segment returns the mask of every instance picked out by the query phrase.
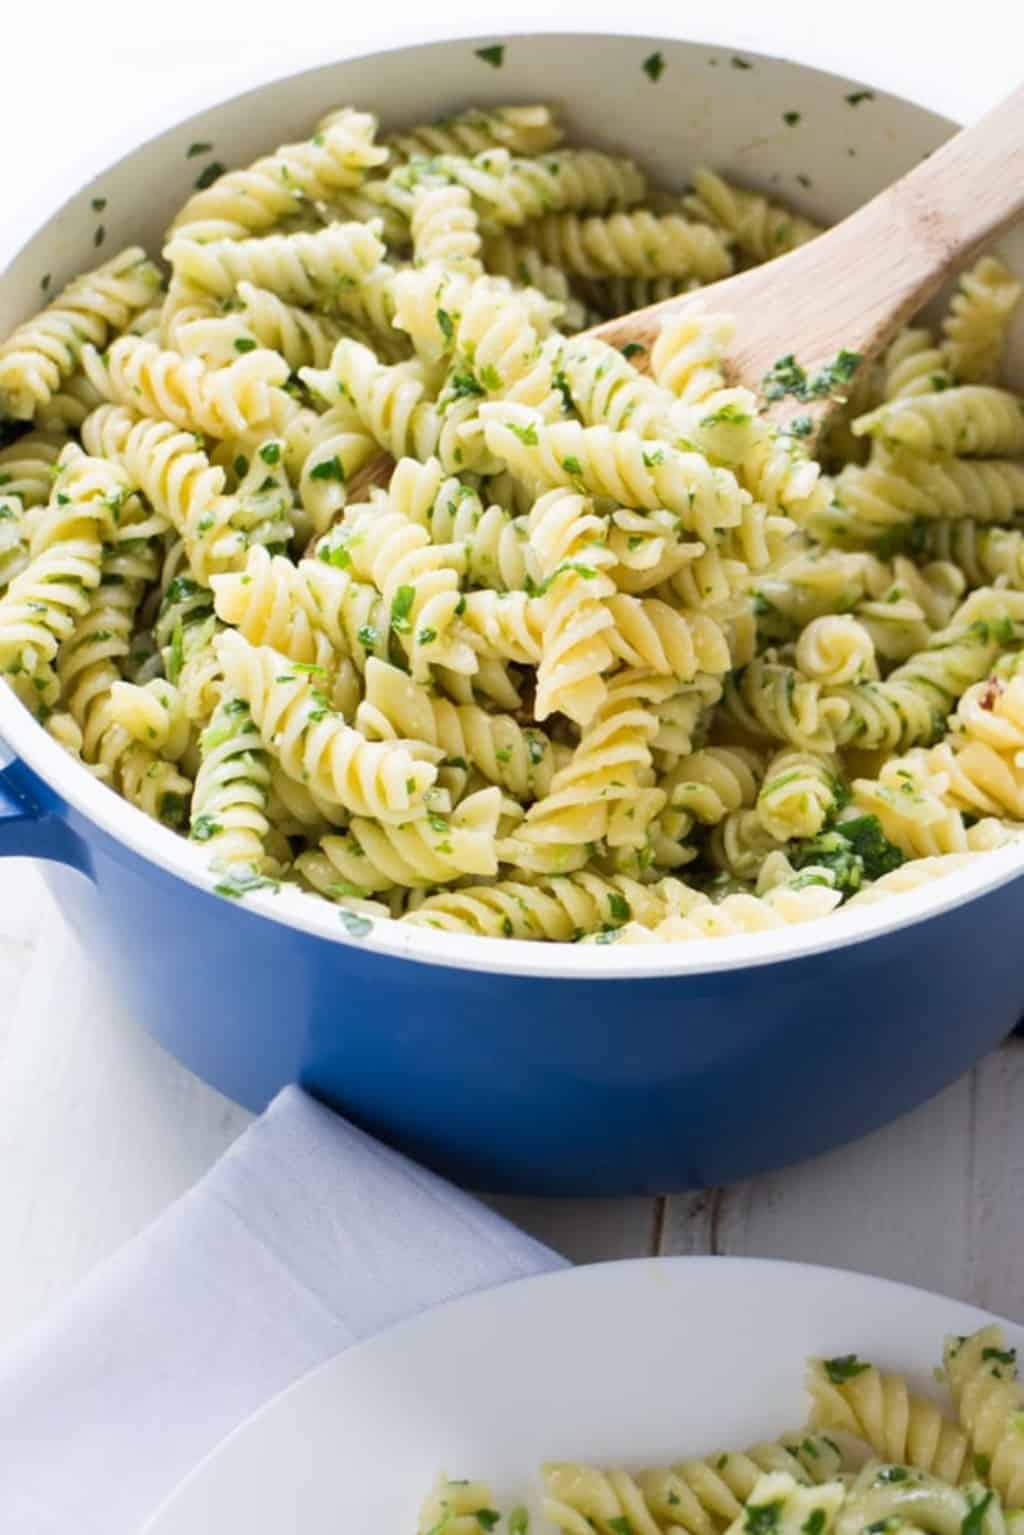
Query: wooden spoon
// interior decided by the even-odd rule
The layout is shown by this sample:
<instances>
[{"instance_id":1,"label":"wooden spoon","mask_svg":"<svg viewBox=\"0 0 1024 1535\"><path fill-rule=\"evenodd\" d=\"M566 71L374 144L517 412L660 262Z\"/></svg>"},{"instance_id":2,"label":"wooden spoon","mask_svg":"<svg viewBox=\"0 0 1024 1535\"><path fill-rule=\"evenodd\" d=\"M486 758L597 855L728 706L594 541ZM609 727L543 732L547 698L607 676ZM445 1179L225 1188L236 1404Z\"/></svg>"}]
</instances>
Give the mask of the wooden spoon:
<instances>
[{"instance_id":1,"label":"wooden spoon","mask_svg":"<svg viewBox=\"0 0 1024 1535\"><path fill-rule=\"evenodd\" d=\"M779 360L791 357L809 381L832 378L836 386L804 400L790 392L764 402L767 414L782 423L796 413L808 415L815 431L843 393L854 371L876 356L900 328L987 241L999 235L1024 212L1024 88L1020 87L976 124L964 130L852 215L810 242L770 262L714 284L605 322L586 333L620 348L630 346L630 359L640 371L647 371L651 349L665 319L682 313L717 312L735 319L735 337L724 360L729 381L758 391ZM383 454L353 477L349 501L372 484L386 485L394 462Z\"/></svg>"}]
</instances>

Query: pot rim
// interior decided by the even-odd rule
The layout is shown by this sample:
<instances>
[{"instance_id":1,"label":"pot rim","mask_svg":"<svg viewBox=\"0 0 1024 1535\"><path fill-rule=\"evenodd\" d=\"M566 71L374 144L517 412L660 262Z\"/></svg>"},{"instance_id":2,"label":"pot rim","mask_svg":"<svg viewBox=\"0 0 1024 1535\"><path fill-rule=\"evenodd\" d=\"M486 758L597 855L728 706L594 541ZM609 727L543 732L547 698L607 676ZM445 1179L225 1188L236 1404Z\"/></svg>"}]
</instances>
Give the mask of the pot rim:
<instances>
[{"instance_id":1,"label":"pot rim","mask_svg":"<svg viewBox=\"0 0 1024 1535\"><path fill-rule=\"evenodd\" d=\"M439 967L545 980L630 980L712 975L815 956L910 928L956 908L1024 874L1024 840L972 860L967 867L914 890L861 908L846 908L817 921L723 939L633 946L555 944L460 935L378 918L364 937L347 933L333 904L297 889L257 890L245 896L245 911L334 944ZM90 775L54 741L8 688L0 688L0 773L19 757L57 796L125 848L194 887L212 895L224 872L210 869L207 852L155 822ZM518 31L514 25L502 28L503 35L538 41L602 39L634 44L640 39L659 45L717 46L713 41L606 30ZM446 35L381 47L337 61L362 64L384 54L435 46L470 47L491 40L491 33L471 37ZM321 73L324 64L278 77L234 95L208 100L175 124L163 124L153 139L226 102L254 97L287 81ZM794 59L783 60L798 69L840 81L839 73ZM900 91L900 98L921 110L944 116L942 107ZM58 213L55 207L19 247L24 248ZM126 149L107 169L144 146L149 140ZM751 58L767 60L775 56L745 47Z\"/></svg>"}]
</instances>

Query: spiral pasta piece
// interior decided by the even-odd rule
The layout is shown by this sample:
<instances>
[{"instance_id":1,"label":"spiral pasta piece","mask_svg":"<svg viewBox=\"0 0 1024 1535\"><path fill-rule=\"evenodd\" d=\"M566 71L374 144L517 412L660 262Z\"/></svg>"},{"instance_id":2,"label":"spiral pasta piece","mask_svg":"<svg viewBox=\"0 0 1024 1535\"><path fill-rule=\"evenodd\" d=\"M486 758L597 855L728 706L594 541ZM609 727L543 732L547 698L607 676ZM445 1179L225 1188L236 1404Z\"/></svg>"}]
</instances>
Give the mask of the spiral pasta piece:
<instances>
[{"instance_id":1,"label":"spiral pasta piece","mask_svg":"<svg viewBox=\"0 0 1024 1535\"><path fill-rule=\"evenodd\" d=\"M678 450L667 443L645 439L628 429L616 432L605 426L583 427L579 422L546 423L527 407L495 402L481 407L487 446L512 472L540 489L558 486L582 489L589 495L608 496L622 505L651 509L664 508L678 515L684 528L711 543L719 529L739 526L749 502L729 471L712 468L701 455Z\"/></svg>"},{"instance_id":2,"label":"spiral pasta piece","mask_svg":"<svg viewBox=\"0 0 1024 1535\"><path fill-rule=\"evenodd\" d=\"M721 361L735 332L735 326L731 316L685 312L665 318L651 352L651 373L656 382L685 403L698 403L726 385Z\"/></svg>"},{"instance_id":3,"label":"spiral pasta piece","mask_svg":"<svg viewBox=\"0 0 1024 1535\"><path fill-rule=\"evenodd\" d=\"M371 743L342 721L304 673L290 670L273 649L251 646L239 633L227 629L213 644L229 690L247 702L257 731L289 776L312 787L327 803L339 805L351 813L397 824L426 814L425 797L436 778L436 766L403 744Z\"/></svg>"},{"instance_id":4,"label":"spiral pasta piece","mask_svg":"<svg viewBox=\"0 0 1024 1535\"><path fill-rule=\"evenodd\" d=\"M381 187L380 198L410 217L415 185L424 172L432 178L442 177L468 189L487 229L518 227L553 211L599 213L627 207L641 200L646 190L646 179L633 161L592 150L557 150L538 159L515 157L498 147L469 158L441 154L425 162L415 161L393 173Z\"/></svg>"},{"instance_id":5,"label":"spiral pasta piece","mask_svg":"<svg viewBox=\"0 0 1024 1535\"><path fill-rule=\"evenodd\" d=\"M104 346L111 335L125 328L133 314L149 306L160 285L160 275L139 247L130 247L91 273L77 278L44 310L17 328L0 347L0 414L27 420L42 410L77 369L83 345Z\"/></svg>"},{"instance_id":6,"label":"spiral pasta piece","mask_svg":"<svg viewBox=\"0 0 1024 1535\"><path fill-rule=\"evenodd\" d=\"M301 232L290 235L269 235L262 238L203 242L179 234L172 237L163 254L174 270L175 279L215 298L230 299L241 282L268 290L286 302L300 305L331 301L344 293L357 294L361 285L371 278L383 261L384 247L379 238L379 224L337 223L311 233Z\"/></svg>"},{"instance_id":7,"label":"spiral pasta piece","mask_svg":"<svg viewBox=\"0 0 1024 1535\"><path fill-rule=\"evenodd\" d=\"M267 813L270 790L269 756L254 725L247 702L229 695L222 697L199 741L201 761L192 799L190 833L193 840L208 846L211 858L229 868L238 865L258 871L266 866L265 844L271 827Z\"/></svg>"},{"instance_id":8,"label":"spiral pasta piece","mask_svg":"<svg viewBox=\"0 0 1024 1535\"><path fill-rule=\"evenodd\" d=\"M345 522L320 549L322 554L352 570L356 578L372 582L384 599L392 633L407 655L413 679L426 681L431 664L440 664L455 672L472 673L476 668L475 654L458 620L463 601L459 581L465 565L465 552L460 545L433 545L429 533L389 499L385 505L363 509L350 508Z\"/></svg>"},{"instance_id":9,"label":"spiral pasta piece","mask_svg":"<svg viewBox=\"0 0 1024 1535\"><path fill-rule=\"evenodd\" d=\"M449 932L544 941L572 941L588 933L602 933L622 926L634 917L654 923L668 910L658 886L645 885L623 876L604 877L590 871L534 880L498 880L495 884L471 885L427 897L401 919L405 923Z\"/></svg>"},{"instance_id":10,"label":"spiral pasta piece","mask_svg":"<svg viewBox=\"0 0 1024 1535\"><path fill-rule=\"evenodd\" d=\"M758 262L767 261L815 238L822 231L820 226L750 190L740 188L705 167L693 171L694 196L685 199L685 206L691 214L721 228L731 236L742 253Z\"/></svg>"},{"instance_id":11,"label":"spiral pasta piece","mask_svg":"<svg viewBox=\"0 0 1024 1535\"><path fill-rule=\"evenodd\" d=\"M815 837L841 805L846 793L835 757L804 752L784 750L772 757L766 768L756 803L757 816L767 832L779 841Z\"/></svg>"},{"instance_id":12,"label":"spiral pasta piece","mask_svg":"<svg viewBox=\"0 0 1024 1535\"><path fill-rule=\"evenodd\" d=\"M492 1527L498 1517L493 1508L493 1499L490 1487L483 1482L451 1481L442 1472L421 1507L417 1527L418 1535L430 1535L440 1527L446 1535L476 1535L481 1529Z\"/></svg>"},{"instance_id":13,"label":"spiral pasta piece","mask_svg":"<svg viewBox=\"0 0 1024 1535\"><path fill-rule=\"evenodd\" d=\"M499 850L502 861L540 873L560 873L583 864L588 844L607 838L610 847L640 848L645 842L648 825L666 804L665 792L650 785L651 744L659 732L659 720L651 705L664 700L663 680L648 673L625 671L615 678L567 763L555 773L546 796L533 805Z\"/></svg>"},{"instance_id":14,"label":"spiral pasta piece","mask_svg":"<svg viewBox=\"0 0 1024 1535\"><path fill-rule=\"evenodd\" d=\"M637 1473L636 1480L648 1509L662 1528L683 1530L689 1535L711 1535L740 1516L766 1472L785 1475L794 1487L830 1483L841 1470L842 1459L835 1444L821 1436L806 1433L785 1436L786 1442L757 1444L744 1452L731 1451L714 1454L701 1461L690 1461Z\"/></svg>"},{"instance_id":15,"label":"spiral pasta piece","mask_svg":"<svg viewBox=\"0 0 1024 1535\"><path fill-rule=\"evenodd\" d=\"M449 816L435 813L399 827L355 818L343 832L321 838L318 851L302 853L296 863L299 871L323 895L359 899L396 888L415 889L449 884L466 876L488 877L496 874L498 867L495 846L502 798L500 789L494 785L465 796Z\"/></svg>"},{"instance_id":16,"label":"spiral pasta piece","mask_svg":"<svg viewBox=\"0 0 1024 1535\"><path fill-rule=\"evenodd\" d=\"M729 894L716 903L692 891L687 905L649 928L631 922L620 933L618 941L625 944L699 941L710 938L716 939L776 930L792 925L821 919L832 913L842 900L840 892L817 883L810 883L800 888L780 886L770 890L764 896L742 893Z\"/></svg>"},{"instance_id":17,"label":"spiral pasta piece","mask_svg":"<svg viewBox=\"0 0 1024 1535\"><path fill-rule=\"evenodd\" d=\"M52 491L55 467L70 439L63 433L42 433L30 432L0 450L0 495L17 497L25 509L46 504Z\"/></svg>"},{"instance_id":18,"label":"spiral pasta piece","mask_svg":"<svg viewBox=\"0 0 1024 1535\"><path fill-rule=\"evenodd\" d=\"M244 281L238 284L237 295L239 307L225 314L184 321L177 326L175 344L186 358L198 357L208 365L223 367L260 348L278 353L293 372L306 366L325 368L341 335L341 325L333 317L287 303L267 290Z\"/></svg>"},{"instance_id":19,"label":"spiral pasta piece","mask_svg":"<svg viewBox=\"0 0 1024 1535\"><path fill-rule=\"evenodd\" d=\"M116 513L131 491L126 479L112 466L69 446L61 456L51 498L32 529L28 563L0 599L0 670L12 680L24 703L36 708L51 706L60 692L54 668L58 647L68 639L89 608L90 596L100 582L103 544L114 535Z\"/></svg>"},{"instance_id":20,"label":"spiral pasta piece","mask_svg":"<svg viewBox=\"0 0 1024 1535\"><path fill-rule=\"evenodd\" d=\"M387 149L374 143L376 121L371 115L345 108L325 116L310 140L282 147L243 170L226 172L187 200L172 223L168 234L200 242L245 238L264 233L314 203L329 202L336 191L358 186L368 173L388 159Z\"/></svg>"},{"instance_id":21,"label":"spiral pasta piece","mask_svg":"<svg viewBox=\"0 0 1024 1535\"><path fill-rule=\"evenodd\" d=\"M1024 1448L1019 1426L1024 1405L1024 1391L1017 1379L1016 1350L1008 1348L1001 1328L992 1325L963 1338L948 1337L944 1350L944 1368L961 1426L975 1457L983 1457L985 1482L996 1491L1008 1508L1019 1508L1024 1500Z\"/></svg>"},{"instance_id":22,"label":"spiral pasta piece","mask_svg":"<svg viewBox=\"0 0 1024 1535\"><path fill-rule=\"evenodd\" d=\"M732 272L732 261L726 243L707 225L692 223L677 214L656 215L646 210L582 218L574 213L551 214L525 226L523 236L548 262L576 275L593 278L611 277L670 278L680 281L693 278L710 283Z\"/></svg>"},{"instance_id":23,"label":"spiral pasta piece","mask_svg":"<svg viewBox=\"0 0 1024 1535\"><path fill-rule=\"evenodd\" d=\"M405 672L373 656L366 663L365 694L356 714L356 723L370 739L412 739L426 742L444 751L444 766L475 770L519 800L527 802L544 797L549 792L556 763L552 744L541 730L524 727L509 715L492 714L475 704L457 704L417 686Z\"/></svg>"},{"instance_id":24,"label":"spiral pasta piece","mask_svg":"<svg viewBox=\"0 0 1024 1535\"><path fill-rule=\"evenodd\" d=\"M845 467L834 481L834 504L824 520L823 531L875 542L896 526L921 520L969 518L981 523L1009 521L1024 508L1024 466L1009 460L996 459L973 462L956 459L933 461L908 452L897 452L880 462Z\"/></svg>"},{"instance_id":25,"label":"spiral pasta piece","mask_svg":"<svg viewBox=\"0 0 1024 1535\"><path fill-rule=\"evenodd\" d=\"M442 183L436 186L424 183L416 189L411 218L411 234L415 261L420 266L436 262L476 276L483 270L480 259L481 243L478 221L469 192L463 187Z\"/></svg>"},{"instance_id":26,"label":"spiral pasta piece","mask_svg":"<svg viewBox=\"0 0 1024 1535\"><path fill-rule=\"evenodd\" d=\"M820 1429L842 1429L864 1440L882 1459L911 1466L956 1485L967 1467L968 1441L965 1433L945 1418L930 1400L911 1392L902 1377L884 1374L852 1356L829 1361L811 1360L806 1383L812 1400L811 1422Z\"/></svg>"},{"instance_id":27,"label":"spiral pasta piece","mask_svg":"<svg viewBox=\"0 0 1024 1535\"><path fill-rule=\"evenodd\" d=\"M24 509L21 501L17 496L0 494L0 594L26 568L29 558Z\"/></svg>"},{"instance_id":28,"label":"spiral pasta piece","mask_svg":"<svg viewBox=\"0 0 1024 1535\"><path fill-rule=\"evenodd\" d=\"M855 436L867 435L887 445L902 446L918 454L936 456L1021 454L1024 450L1024 415L1019 397L1006 390L974 384L959 386L929 395L920 395L888 402L852 423Z\"/></svg>"},{"instance_id":29,"label":"spiral pasta piece","mask_svg":"<svg viewBox=\"0 0 1024 1535\"><path fill-rule=\"evenodd\" d=\"M565 274L560 268L548 262L531 246L508 235L493 235L484 241L482 254L485 267L489 273L536 289L561 306L563 313L560 325L567 332L574 333L584 329L588 322L586 306L575 297Z\"/></svg>"},{"instance_id":30,"label":"spiral pasta piece","mask_svg":"<svg viewBox=\"0 0 1024 1535\"><path fill-rule=\"evenodd\" d=\"M795 655L797 667L804 676L828 686L836 686L878 677L874 643L869 632L857 618L843 615L827 615L812 620L801 632L796 644Z\"/></svg>"},{"instance_id":31,"label":"spiral pasta piece","mask_svg":"<svg viewBox=\"0 0 1024 1535\"><path fill-rule=\"evenodd\" d=\"M493 148L503 148L518 156L541 154L559 145L562 135L551 106L538 103L519 106L499 106L486 109L473 109L390 135L384 141L394 161L407 160L440 155L476 155Z\"/></svg>"},{"instance_id":32,"label":"spiral pasta piece","mask_svg":"<svg viewBox=\"0 0 1024 1535\"><path fill-rule=\"evenodd\" d=\"M943 352L950 371L960 383L992 384L998 377L1010 321L1021 298L1022 287L1002 262L991 256L984 256L962 276L943 323Z\"/></svg>"},{"instance_id":33,"label":"spiral pasta piece","mask_svg":"<svg viewBox=\"0 0 1024 1535\"><path fill-rule=\"evenodd\" d=\"M881 390L883 402L934 393L950 387L952 380L943 350L936 345L929 329L906 327L896 337L887 349L882 363L883 375Z\"/></svg>"},{"instance_id":34,"label":"spiral pasta piece","mask_svg":"<svg viewBox=\"0 0 1024 1535\"><path fill-rule=\"evenodd\" d=\"M815 753L831 753L837 749L837 731L845 722L849 713L849 702L841 695L825 696L819 684L767 655L755 659L727 679L723 702L726 712L751 735L786 742L799 749Z\"/></svg>"},{"instance_id":35,"label":"spiral pasta piece","mask_svg":"<svg viewBox=\"0 0 1024 1535\"><path fill-rule=\"evenodd\" d=\"M103 358L93 348L85 347L83 354L84 369L102 399L130 408L161 421L170 422L190 432L217 437L240 435L270 420L269 389L286 383L289 366L277 352L255 348L222 367L208 368L197 358L187 358L145 340L126 336L115 341Z\"/></svg>"}]
</instances>

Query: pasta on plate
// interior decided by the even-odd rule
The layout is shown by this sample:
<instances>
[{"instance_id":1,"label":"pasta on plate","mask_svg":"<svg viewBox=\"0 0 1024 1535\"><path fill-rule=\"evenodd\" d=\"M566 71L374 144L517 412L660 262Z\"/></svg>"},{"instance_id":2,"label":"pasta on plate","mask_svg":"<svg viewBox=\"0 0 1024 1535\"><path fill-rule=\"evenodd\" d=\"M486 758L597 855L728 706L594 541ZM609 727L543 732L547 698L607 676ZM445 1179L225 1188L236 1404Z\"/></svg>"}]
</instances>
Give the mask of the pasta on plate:
<instances>
[{"instance_id":1,"label":"pasta on plate","mask_svg":"<svg viewBox=\"0 0 1024 1535\"><path fill-rule=\"evenodd\" d=\"M1016 1355L998 1326L988 1326L968 1337L947 1337L938 1378L949 1388L950 1410L914 1391L902 1376L883 1373L854 1354L809 1360L806 1381L812 1407L806 1426L742 1450L728 1450L635 1471L563 1461L545 1463L532 1514L525 1501L505 1510L497 1507L489 1484L439 1476L419 1510L418 1535L475 1535L482 1530L507 1535L715 1535L1015 1535L1024 1527L1024 1435L1024 1391L1018 1381Z\"/></svg>"},{"instance_id":2,"label":"pasta on plate","mask_svg":"<svg viewBox=\"0 0 1024 1535\"><path fill-rule=\"evenodd\" d=\"M1024 401L1000 383L1004 342L1022 287L994 255L967 272L940 328L908 327L873 365L843 353L820 379L781 357L758 394L729 384L722 364L733 325L714 309L667 319L652 349L612 347L586 331L603 317L708 283L816 237L813 222L703 169L687 191L656 186L631 158L566 144L553 111L536 104L475 110L383 137L372 114L344 107L250 167L206 176L170 225L160 264L134 246L74 281L0 346L0 673L53 737L114 792L204 848L225 895L286 884L338 905L351 932L378 916L444 932L567 942L679 942L775 929L914 888L1012 839L1024 823ZM772 426L766 400L834 393L839 408L812 458L808 417Z\"/></svg>"}]
</instances>

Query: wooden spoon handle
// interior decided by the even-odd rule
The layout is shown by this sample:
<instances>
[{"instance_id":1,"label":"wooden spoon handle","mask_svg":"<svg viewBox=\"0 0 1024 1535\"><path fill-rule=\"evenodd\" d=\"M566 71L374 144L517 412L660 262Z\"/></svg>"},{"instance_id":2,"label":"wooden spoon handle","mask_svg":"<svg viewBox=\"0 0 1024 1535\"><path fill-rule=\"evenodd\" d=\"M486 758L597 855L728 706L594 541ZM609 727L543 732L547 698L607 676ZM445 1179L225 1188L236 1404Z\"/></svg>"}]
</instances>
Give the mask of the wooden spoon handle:
<instances>
[{"instance_id":1,"label":"wooden spoon handle","mask_svg":"<svg viewBox=\"0 0 1024 1535\"><path fill-rule=\"evenodd\" d=\"M682 309L711 309L735 313L739 322L730 358L736 375L749 382L760 379L782 352L795 351L805 367L821 367L842 349L870 356L985 242L1013 223L1024 210L1024 85L972 127L960 133L899 180L832 229L784 257L692 295L684 295L599 326L592 333L617 346L636 341L649 350L665 318Z\"/></svg>"}]
</instances>

